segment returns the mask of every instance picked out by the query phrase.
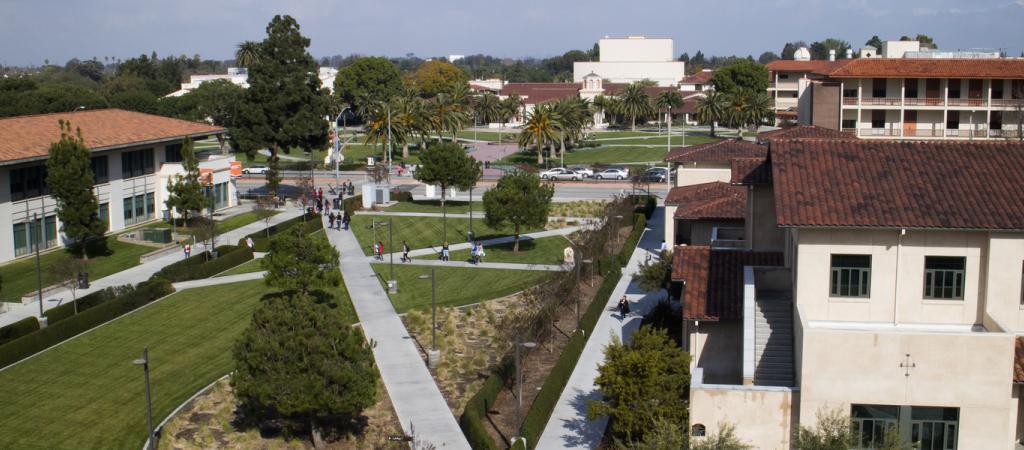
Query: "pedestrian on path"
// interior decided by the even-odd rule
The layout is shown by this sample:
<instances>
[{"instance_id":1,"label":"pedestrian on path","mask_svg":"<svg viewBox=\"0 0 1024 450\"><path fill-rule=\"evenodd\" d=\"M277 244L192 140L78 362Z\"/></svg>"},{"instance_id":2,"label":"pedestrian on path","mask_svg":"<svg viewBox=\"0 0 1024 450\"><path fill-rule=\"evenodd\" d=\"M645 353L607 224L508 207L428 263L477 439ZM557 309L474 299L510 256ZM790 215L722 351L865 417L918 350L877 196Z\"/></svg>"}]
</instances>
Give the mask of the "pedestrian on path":
<instances>
[{"instance_id":1,"label":"pedestrian on path","mask_svg":"<svg viewBox=\"0 0 1024 450\"><path fill-rule=\"evenodd\" d=\"M183 248L184 254L186 259L190 257L191 249L191 245L187 243L186 243Z\"/></svg>"},{"instance_id":2,"label":"pedestrian on path","mask_svg":"<svg viewBox=\"0 0 1024 450\"><path fill-rule=\"evenodd\" d=\"M253 249L254 247L254 242L252 238L250 237L246 237L246 244L248 248Z\"/></svg>"},{"instance_id":3,"label":"pedestrian on path","mask_svg":"<svg viewBox=\"0 0 1024 450\"><path fill-rule=\"evenodd\" d=\"M471 246L471 263L475 265L477 262L478 253L477 252L477 243L473 242Z\"/></svg>"},{"instance_id":4,"label":"pedestrian on path","mask_svg":"<svg viewBox=\"0 0 1024 450\"><path fill-rule=\"evenodd\" d=\"M442 253L441 257L442 261L449 261L450 252L449 251L449 244L446 240L443 244L442 249Z\"/></svg>"},{"instance_id":5,"label":"pedestrian on path","mask_svg":"<svg viewBox=\"0 0 1024 450\"><path fill-rule=\"evenodd\" d=\"M483 244L479 242L477 242L477 261L478 263L482 263L484 259L485 253Z\"/></svg>"},{"instance_id":6,"label":"pedestrian on path","mask_svg":"<svg viewBox=\"0 0 1024 450\"><path fill-rule=\"evenodd\" d=\"M409 256L410 248L406 241L403 240L403 251L402 262L411 262L411 258Z\"/></svg>"},{"instance_id":7,"label":"pedestrian on path","mask_svg":"<svg viewBox=\"0 0 1024 450\"><path fill-rule=\"evenodd\" d=\"M383 261L384 246L383 245L382 241L378 241L377 245L376 246L377 259L381 261Z\"/></svg>"},{"instance_id":8,"label":"pedestrian on path","mask_svg":"<svg viewBox=\"0 0 1024 450\"><path fill-rule=\"evenodd\" d=\"M620 322L625 319L625 318L630 312L629 302L625 294L621 298L618 303L618 308L620 312Z\"/></svg>"},{"instance_id":9,"label":"pedestrian on path","mask_svg":"<svg viewBox=\"0 0 1024 450\"><path fill-rule=\"evenodd\" d=\"M661 243L660 248L659 255L664 255L668 248L665 240L662 240Z\"/></svg>"},{"instance_id":10,"label":"pedestrian on path","mask_svg":"<svg viewBox=\"0 0 1024 450\"><path fill-rule=\"evenodd\" d=\"M346 210L343 215L342 220L343 226L344 224L344 229L347 230L349 229L349 224L351 219L347 210Z\"/></svg>"},{"instance_id":11,"label":"pedestrian on path","mask_svg":"<svg viewBox=\"0 0 1024 450\"><path fill-rule=\"evenodd\" d=\"M335 225L335 215L333 214L328 214L329 228L329 229L333 229Z\"/></svg>"}]
</instances>

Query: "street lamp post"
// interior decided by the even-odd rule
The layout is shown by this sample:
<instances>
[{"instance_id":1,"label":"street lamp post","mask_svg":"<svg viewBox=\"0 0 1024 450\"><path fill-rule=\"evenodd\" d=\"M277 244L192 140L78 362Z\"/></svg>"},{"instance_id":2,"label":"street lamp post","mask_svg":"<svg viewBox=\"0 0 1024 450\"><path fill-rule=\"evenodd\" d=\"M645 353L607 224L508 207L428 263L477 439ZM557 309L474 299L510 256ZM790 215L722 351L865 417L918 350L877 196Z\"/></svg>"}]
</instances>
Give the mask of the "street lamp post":
<instances>
[{"instance_id":1,"label":"street lamp post","mask_svg":"<svg viewBox=\"0 0 1024 450\"><path fill-rule=\"evenodd\" d=\"M424 279L430 278L431 282L431 310L432 314L431 323L431 348L428 354L428 366L431 368L435 368L439 360L440 353L436 346L436 270L432 266L430 275L423 274L417 278Z\"/></svg>"},{"instance_id":2,"label":"street lamp post","mask_svg":"<svg viewBox=\"0 0 1024 450\"><path fill-rule=\"evenodd\" d=\"M522 391L523 377L523 373L521 365L520 348L534 348L537 344L533 342L521 342L517 341L515 345L515 356L514 360L515 364L517 393L516 396L516 423L515 421L516 432L518 437L513 441L513 445L515 444L515 440L522 439L518 432L521 426Z\"/></svg>"},{"instance_id":3,"label":"street lamp post","mask_svg":"<svg viewBox=\"0 0 1024 450\"><path fill-rule=\"evenodd\" d=\"M146 392L147 414L148 431L149 435L147 449L151 450L155 449L155 437L153 425L152 408L149 374L148 346L144 348L144 349L142 358L133 361L134 366L135 365L143 366Z\"/></svg>"},{"instance_id":4,"label":"street lamp post","mask_svg":"<svg viewBox=\"0 0 1024 450\"><path fill-rule=\"evenodd\" d=\"M333 125L335 139L334 144L334 148L335 152L334 157L334 171L335 185L338 185L339 179L339 165L341 148L340 143L340 136L337 124L339 118L343 120L343 128L347 128L347 116L344 115L345 111L351 111L351 108L347 106L341 110L332 123Z\"/></svg>"},{"instance_id":5,"label":"street lamp post","mask_svg":"<svg viewBox=\"0 0 1024 450\"><path fill-rule=\"evenodd\" d=\"M38 213L33 213L31 222L28 227L29 231L30 243L34 243L35 256L37 276L37 295L39 306L40 319L45 321L44 314L44 310L42 290L40 252L41 240L39 235L43 234L43 224L39 223L39 231L36 233L32 233L32 229L39 221L38 217ZM26 201L26 208L28 207Z\"/></svg>"},{"instance_id":6,"label":"street lamp post","mask_svg":"<svg viewBox=\"0 0 1024 450\"><path fill-rule=\"evenodd\" d=\"M393 239L393 218L389 218L387 222L382 222L374 221L373 223L375 239L376 241L376 227L381 226L387 226L389 233L389 242L388 246L389 250L389 272L388 289L389 293L397 293L398 289L394 275L393 254L394 256Z\"/></svg>"},{"instance_id":7,"label":"street lamp post","mask_svg":"<svg viewBox=\"0 0 1024 450\"><path fill-rule=\"evenodd\" d=\"M672 107L668 106L667 128L668 130L667 145L666 143L667 154L671 153L671 125L672 127L671 111ZM666 179L666 188L671 189L671 162L666 161L667 166Z\"/></svg>"}]
</instances>

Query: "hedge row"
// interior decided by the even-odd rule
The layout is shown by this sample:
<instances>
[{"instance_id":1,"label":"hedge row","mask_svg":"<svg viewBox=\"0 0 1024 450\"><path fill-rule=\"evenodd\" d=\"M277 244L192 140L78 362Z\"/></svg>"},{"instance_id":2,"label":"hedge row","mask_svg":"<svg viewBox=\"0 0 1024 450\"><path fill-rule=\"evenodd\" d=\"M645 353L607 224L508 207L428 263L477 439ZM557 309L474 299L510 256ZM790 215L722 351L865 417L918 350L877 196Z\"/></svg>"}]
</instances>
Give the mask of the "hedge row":
<instances>
[{"instance_id":1,"label":"hedge row","mask_svg":"<svg viewBox=\"0 0 1024 450\"><path fill-rule=\"evenodd\" d=\"M476 450L497 450L498 447L487 431L484 421L487 413L513 373L514 369L509 358L505 358L485 381L481 388L467 403L459 420L459 424L471 447Z\"/></svg>"},{"instance_id":2,"label":"hedge row","mask_svg":"<svg viewBox=\"0 0 1024 450\"><path fill-rule=\"evenodd\" d=\"M633 252L633 249L637 246L646 226L646 217L642 214L634 214L633 229L623 245L622 250L618 255L618 260L621 266L627 266Z\"/></svg>"},{"instance_id":3,"label":"hedge row","mask_svg":"<svg viewBox=\"0 0 1024 450\"><path fill-rule=\"evenodd\" d=\"M306 235L322 228L323 224L319 214L305 214L276 224L269 227L269 236L271 237L296 225L305 226L304 231ZM258 252L265 252L269 251L269 241L267 228L248 235L240 239L238 243L239 246L246 246L246 239L251 238L254 244L253 251Z\"/></svg>"},{"instance_id":4,"label":"hedge row","mask_svg":"<svg viewBox=\"0 0 1024 450\"><path fill-rule=\"evenodd\" d=\"M657 207L657 202L655 196L645 195L633 195L634 207L634 211L637 213L642 213L648 221L652 216Z\"/></svg>"},{"instance_id":5,"label":"hedge row","mask_svg":"<svg viewBox=\"0 0 1024 450\"><path fill-rule=\"evenodd\" d=\"M37 318L33 317L27 317L6 326L0 327L0 346L6 343L39 330L39 322Z\"/></svg>"},{"instance_id":6,"label":"hedge row","mask_svg":"<svg viewBox=\"0 0 1024 450\"><path fill-rule=\"evenodd\" d=\"M139 284L134 290L115 299L111 300L37 331L19 338L0 346L0 368L5 367L116 318L174 292L173 286L166 280L150 280Z\"/></svg>"},{"instance_id":7,"label":"hedge row","mask_svg":"<svg viewBox=\"0 0 1024 450\"><path fill-rule=\"evenodd\" d=\"M111 300L119 296L124 295L135 289L132 285L122 285L124 286L111 287L91 293L72 301L47 310L44 314L47 320L49 326L75 315L76 304L79 313Z\"/></svg>"},{"instance_id":8,"label":"hedge row","mask_svg":"<svg viewBox=\"0 0 1024 450\"><path fill-rule=\"evenodd\" d=\"M528 448L535 448L541 434L549 419L551 414L581 355L587 340L587 334L577 331L571 337L555 365L547 377L541 389L526 415L521 427L520 434L526 438ZM598 297L595 302L601 301Z\"/></svg>"},{"instance_id":9,"label":"hedge row","mask_svg":"<svg viewBox=\"0 0 1024 450\"><path fill-rule=\"evenodd\" d=\"M181 261L166 266L152 276L152 278L160 278L176 282L208 278L246 262L254 258L253 250L245 246L224 245L217 247L218 258L206 261L207 251Z\"/></svg>"}]
</instances>

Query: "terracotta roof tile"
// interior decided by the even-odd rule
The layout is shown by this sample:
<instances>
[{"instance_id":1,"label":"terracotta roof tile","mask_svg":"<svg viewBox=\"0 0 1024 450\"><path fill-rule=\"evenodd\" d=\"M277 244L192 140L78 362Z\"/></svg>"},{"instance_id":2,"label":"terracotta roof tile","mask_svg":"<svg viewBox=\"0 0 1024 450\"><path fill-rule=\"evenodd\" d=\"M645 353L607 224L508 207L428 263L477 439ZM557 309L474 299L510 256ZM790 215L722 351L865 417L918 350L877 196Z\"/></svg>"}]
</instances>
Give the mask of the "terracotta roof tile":
<instances>
[{"instance_id":1,"label":"terracotta roof tile","mask_svg":"<svg viewBox=\"0 0 1024 450\"><path fill-rule=\"evenodd\" d=\"M681 80L680 84L706 84L710 83L713 78L714 71L709 70L703 70L689 76L685 77Z\"/></svg>"},{"instance_id":2,"label":"terracotta roof tile","mask_svg":"<svg viewBox=\"0 0 1024 450\"><path fill-rule=\"evenodd\" d=\"M773 140L784 139L817 138L822 139L856 139L856 137L841 131L814 125L796 125L775 130L761 132L757 134L757 141L763 143Z\"/></svg>"},{"instance_id":3,"label":"terracotta roof tile","mask_svg":"<svg viewBox=\"0 0 1024 450\"><path fill-rule=\"evenodd\" d=\"M749 141L732 139L726 139L710 143L674 148L664 160L668 162L729 162L732 158L743 157L765 157L767 153L767 148L763 146Z\"/></svg>"},{"instance_id":4,"label":"terracotta roof tile","mask_svg":"<svg viewBox=\"0 0 1024 450\"><path fill-rule=\"evenodd\" d=\"M771 168L770 161L766 158L735 158L731 160L731 183L741 185L771 184Z\"/></svg>"},{"instance_id":5,"label":"terracotta roof tile","mask_svg":"<svg viewBox=\"0 0 1024 450\"><path fill-rule=\"evenodd\" d=\"M61 133L59 120L70 121L73 128L80 129L86 146L94 151L140 143L155 142L224 133L226 129L206 124L117 109L104 109L12 117L0 119L0 161L14 161L47 156L51 144L60 140Z\"/></svg>"},{"instance_id":6,"label":"terracotta roof tile","mask_svg":"<svg viewBox=\"0 0 1024 450\"><path fill-rule=\"evenodd\" d=\"M743 301L743 267L748 266L782 266L784 258L781 252L760 252L737 250L714 250L705 246L677 246L673 251L672 280L686 282L683 291L683 320L725 320L742 319Z\"/></svg>"},{"instance_id":7,"label":"terracotta roof tile","mask_svg":"<svg viewBox=\"0 0 1024 450\"><path fill-rule=\"evenodd\" d=\"M833 78L930 78L1024 79L1024 60L1018 59L921 59L901 58L897 59L877 58L863 58L851 60L845 64L831 68L827 75Z\"/></svg>"},{"instance_id":8,"label":"terracotta roof tile","mask_svg":"<svg viewBox=\"0 0 1024 450\"><path fill-rule=\"evenodd\" d=\"M711 182L672 188L665 200L666 205L677 207L674 217L681 219L741 219L745 218L747 194L744 187L722 182Z\"/></svg>"},{"instance_id":9,"label":"terracotta roof tile","mask_svg":"<svg viewBox=\"0 0 1024 450\"><path fill-rule=\"evenodd\" d=\"M777 60L770 62L765 66L767 70L775 72L806 72L824 75L831 71L848 63L850 60L841 59L836 61L820 60L809 60L805 61L789 60Z\"/></svg>"},{"instance_id":10,"label":"terracotta roof tile","mask_svg":"<svg viewBox=\"0 0 1024 450\"><path fill-rule=\"evenodd\" d=\"M581 83L508 83L500 90L500 95L505 96L516 94L526 98L525 101L528 104L538 104L569 97L577 96L581 87Z\"/></svg>"},{"instance_id":11,"label":"terracotta roof tile","mask_svg":"<svg viewBox=\"0 0 1024 450\"><path fill-rule=\"evenodd\" d=\"M652 100L658 95L663 92L673 91L677 91L680 89L676 86L646 86L642 89ZM630 83L603 83L604 95L616 95L630 85Z\"/></svg>"},{"instance_id":12,"label":"terracotta roof tile","mask_svg":"<svg viewBox=\"0 0 1024 450\"><path fill-rule=\"evenodd\" d=\"M961 142L854 140L774 140L770 158L778 224L785 226L826 226L957 229L1024 230L1024 142Z\"/></svg>"}]
</instances>

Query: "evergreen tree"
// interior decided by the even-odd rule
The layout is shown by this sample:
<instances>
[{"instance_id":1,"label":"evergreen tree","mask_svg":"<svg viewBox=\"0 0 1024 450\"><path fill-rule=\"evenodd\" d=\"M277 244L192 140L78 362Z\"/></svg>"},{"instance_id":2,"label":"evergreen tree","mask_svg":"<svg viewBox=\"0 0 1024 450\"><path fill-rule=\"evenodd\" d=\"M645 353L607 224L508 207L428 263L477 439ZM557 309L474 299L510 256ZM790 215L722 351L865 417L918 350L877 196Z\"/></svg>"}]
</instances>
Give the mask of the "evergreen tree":
<instances>
[{"instance_id":1,"label":"evergreen tree","mask_svg":"<svg viewBox=\"0 0 1024 450\"><path fill-rule=\"evenodd\" d=\"M874 47L876 50L881 51L883 43L878 35L873 35L869 40L865 42L865 45Z\"/></svg>"},{"instance_id":2,"label":"evergreen tree","mask_svg":"<svg viewBox=\"0 0 1024 450\"><path fill-rule=\"evenodd\" d=\"M259 56L248 66L248 88L240 105L232 135L237 147L251 156L261 148L268 147L271 154L270 165L273 170L267 172L268 193L276 197L279 180L276 165L280 151L288 153L293 146L308 151L326 146L328 141L328 123L324 120L329 104L325 90L320 87L317 64L307 51L310 41L299 32L299 24L290 16L277 15L266 27L268 37L258 44L254 50Z\"/></svg>"},{"instance_id":3,"label":"evergreen tree","mask_svg":"<svg viewBox=\"0 0 1024 450\"><path fill-rule=\"evenodd\" d=\"M284 289L294 289L306 295L315 288L340 285L342 278L338 269L339 261L339 252L324 239L304 235L302 226L298 226L271 239L268 255L263 258L262 265L268 271L264 279L266 284Z\"/></svg>"},{"instance_id":4,"label":"evergreen tree","mask_svg":"<svg viewBox=\"0 0 1024 450\"><path fill-rule=\"evenodd\" d=\"M46 163L47 173L46 183L57 204L57 215L62 224L62 232L66 238L73 242L82 255L83 259L88 259L86 241L91 238L104 235L105 228L98 215L99 205L93 190L94 178L89 151L85 145L79 128L72 132L71 123L60 120L61 139L49 147L49 158Z\"/></svg>"},{"instance_id":5,"label":"evergreen tree","mask_svg":"<svg viewBox=\"0 0 1024 450\"><path fill-rule=\"evenodd\" d=\"M280 298L268 299L253 314L251 323L234 345L233 354L236 370L230 380L243 412L260 422L283 422L293 429L310 431L315 448L323 448L322 427L329 426L347 431L358 427L357 423L362 411L376 403L379 373L374 364L373 354L361 332L351 327L338 311L301 294L295 293Z\"/></svg>"},{"instance_id":6,"label":"evergreen tree","mask_svg":"<svg viewBox=\"0 0 1024 450\"><path fill-rule=\"evenodd\" d=\"M483 198L484 209L486 214L485 221L489 226L496 227L508 222L514 226L514 237L513 252L517 252L519 248L519 238L522 227L539 227L547 224L551 201L554 191L554 186L549 183L543 183L536 174L523 171L517 171L505 175L499 179L494 187L484 193Z\"/></svg>"},{"instance_id":7,"label":"evergreen tree","mask_svg":"<svg viewBox=\"0 0 1024 450\"><path fill-rule=\"evenodd\" d=\"M443 216L443 241L447 241L446 212L446 199L447 191L451 186L461 190L467 190L476 183L482 175L482 168L480 163L467 154L460 144L445 142L420 151L420 158L421 164L414 175L416 180L428 184L437 185L441 190L441 201Z\"/></svg>"},{"instance_id":8,"label":"evergreen tree","mask_svg":"<svg viewBox=\"0 0 1024 450\"><path fill-rule=\"evenodd\" d=\"M186 138L181 149L183 169L186 171L185 175L176 175L168 181L167 187L169 195L166 201L167 208L174 208L187 225L191 213L200 211L208 202L199 179L200 175L198 159L195 155L193 142L190 138Z\"/></svg>"}]
</instances>

